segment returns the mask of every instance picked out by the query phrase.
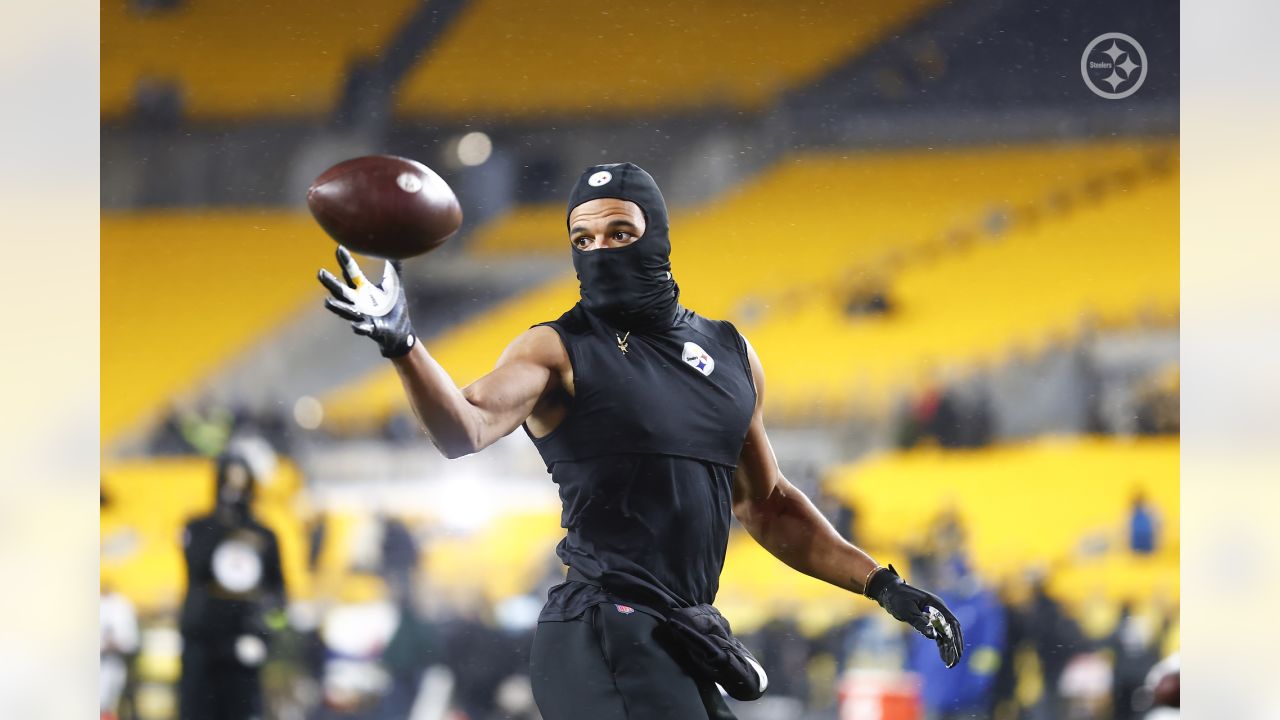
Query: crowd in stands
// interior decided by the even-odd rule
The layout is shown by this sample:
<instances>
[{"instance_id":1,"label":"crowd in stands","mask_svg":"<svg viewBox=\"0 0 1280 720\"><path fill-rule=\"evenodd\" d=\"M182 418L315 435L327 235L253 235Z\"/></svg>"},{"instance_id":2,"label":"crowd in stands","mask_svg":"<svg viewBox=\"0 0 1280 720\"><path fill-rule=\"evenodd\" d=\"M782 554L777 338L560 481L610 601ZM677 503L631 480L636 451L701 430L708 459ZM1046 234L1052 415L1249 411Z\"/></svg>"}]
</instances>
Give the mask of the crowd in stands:
<instances>
[{"instance_id":1,"label":"crowd in stands","mask_svg":"<svg viewBox=\"0 0 1280 720\"><path fill-rule=\"evenodd\" d=\"M963 621L969 649L959 668L947 671L937 664L934 645L871 613L817 629L803 626L795 607L782 609L742 636L771 674L769 706L805 720L836 717L841 679L852 670L907 669L922 679L921 701L929 719L985 718L992 720L1139 719L1150 704L1149 672L1177 643L1177 599L1154 597L1140 603L1098 600L1072 607L1052 594L1052 567L1030 566L1003 578L984 577L969 560L964 517L947 510L936 517L922 536L904 539L905 570L913 580L936 590ZM449 697L450 718L474 720L537 720L526 669L536 614L547 587L561 580L563 568L549 556L544 573L525 594L499 602L449 593L422 563L426 534L392 514L374 516L379 533L374 558L357 566L346 581L376 588L370 595L354 599L339 589L290 604L288 619L272 636L263 678L269 717L315 720L388 720L410 716L416 705ZM123 720L170 717L138 692L164 677L156 643L140 641L152 630L173 627L171 610L138 617L126 597L104 585L102 609L103 704ZM1128 516L1115 519L1127 543L1121 551L1144 557L1159 552L1159 515L1141 493L1134 494ZM858 509L827 494L819 503L845 537L857 541ZM313 570L327 540L323 519L310 527L308 558ZM745 704L737 709L742 718L762 717ZM373 607L392 620L375 621Z\"/></svg>"},{"instance_id":2,"label":"crowd in stands","mask_svg":"<svg viewBox=\"0 0 1280 720\"><path fill-rule=\"evenodd\" d=\"M974 391L958 386L947 386L931 382L899 412L896 431L896 443L899 448L909 449L923 442L933 441L940 447L951 449L984 447L992 442L994 429L990 402L981 388Z\"/></svg>"}]
</instances>

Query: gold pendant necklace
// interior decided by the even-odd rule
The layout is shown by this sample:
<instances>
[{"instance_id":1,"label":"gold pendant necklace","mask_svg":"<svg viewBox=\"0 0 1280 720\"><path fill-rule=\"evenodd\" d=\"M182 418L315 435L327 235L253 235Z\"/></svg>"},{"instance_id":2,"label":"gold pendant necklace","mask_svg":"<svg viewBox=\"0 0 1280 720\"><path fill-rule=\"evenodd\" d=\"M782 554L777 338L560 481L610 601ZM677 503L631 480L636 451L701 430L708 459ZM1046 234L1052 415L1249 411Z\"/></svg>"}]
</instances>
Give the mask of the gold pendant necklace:
<instances>
[{"instance_id":1,"label":"gold pendant necklace","mask_svg":"<svg viewBox=\"0 0 1280 720\"><path fill-rule=\"evenodd\" d=\"M618 347L624 355L628 352L628 345L627 341L631 332L627 331L624 335L618 336L615 332L615 336L617 339Z\"/></svg>"}]
</instances>

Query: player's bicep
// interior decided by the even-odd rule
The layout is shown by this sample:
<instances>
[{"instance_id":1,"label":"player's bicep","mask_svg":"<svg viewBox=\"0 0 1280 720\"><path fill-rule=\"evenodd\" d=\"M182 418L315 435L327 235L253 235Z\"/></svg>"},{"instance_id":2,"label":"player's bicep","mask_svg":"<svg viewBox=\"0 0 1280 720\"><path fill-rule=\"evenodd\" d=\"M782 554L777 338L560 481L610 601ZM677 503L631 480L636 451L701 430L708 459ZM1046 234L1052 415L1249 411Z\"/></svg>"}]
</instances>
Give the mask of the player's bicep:
<instances>
[{"instance_id":1,"label":"player's bicep","mask_svg":"<svg viewBox=\"0 0 1280 720\"><path fill-rule=\"evenodd\" d=\"M779 483L781 475L777 460L764 427L762 419L758 415L751 421L734 476L734 498L735 510L742 504L753 504L760 503L768 499Z\"/></svg>"},{"instance_id":2,"label":"player's bicep","mask_svg":"<svg viewBox=\"0 0 1280 720\"><path fill-rule=\"evenodd\" d=\"M479 412L481 422L488 427L505 429L504 434L511 431L527 418L544 390L550 377L550 371L524 359L502 365L463 389L464 396Z\"/></svg>"},{"instance_id":3,"label":"player's bicep","mask_svg":"<svg viewBox=\"0 0 1280 720\"><path fill-rule=\"evenodd\" d=\"M527 331L510 344L499 359L494 370L462 389L464 396L479 412L482 425L482 437L486 445L511 432L528 418L539 400L551 385L557 358L556 350L564 351L558 336L553 329L540 326Z\"/></svg>"},{"instance_id":4,"label":"player's bicep","mask_svg":"<svg viewBox=\"0 0 1280 720\"><path fill-rule=\"evenodd\" d=\"M767 500L773 492L781 477L776 457L769 441L763 420L764 392L764 374L759 358L748 341L746 348L756 392L756 403L740 455L734 483L734 503L735 513L745 524L752 513L752 509Z\"/></svg>"}]
</instances>

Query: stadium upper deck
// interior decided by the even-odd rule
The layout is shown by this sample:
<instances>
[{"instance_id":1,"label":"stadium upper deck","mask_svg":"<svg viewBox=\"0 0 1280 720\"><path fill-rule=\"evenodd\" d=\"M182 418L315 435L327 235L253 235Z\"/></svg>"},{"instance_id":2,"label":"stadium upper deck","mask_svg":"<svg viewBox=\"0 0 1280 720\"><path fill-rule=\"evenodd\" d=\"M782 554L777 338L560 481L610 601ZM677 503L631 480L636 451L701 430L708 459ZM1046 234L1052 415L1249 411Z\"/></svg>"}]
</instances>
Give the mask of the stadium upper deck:
<instances>
[{"instance_id":1,"label":"stadium upper deck","mask_svg":"<svg viewBox=\"0 0 1280 720\"><path fill-rule=\"evenodd\" d=\"M398 96L397 111L404 116L415 116L527 118L591 115L607 117L689 110L713 106L758 111L785 90L813 80L848 57L859 53L937 4L936 0L913 0L891 3L780 3L761 0L737 2L617 4L606 7L589 0L538 0L516 4L499 0L477 0L468 5L449 32L407 76Z\"/></svg>"},{"instance_id":2,"label":"stadium upper deck","mask_svg":"<svg viewBox=\"0 0 1280 720\"><path fill-rule=\"evenodd\" d=\"M412 0L369 0L359 3L317 3L300 0L275 0L271 2L242 2L234 0L192 0L167 10L137 11L125 0L102 2L101 111L106 120L124 117L133 111L136 94L146 84L174 84L188 113L193 119L226 121L263 117L324 115L330 112L341 97L346 75L353 63L372 58L382 51L416 3Z\"/></svg>"},{"instance_id":3,"label":"stadium upper deck","mask_svg":"<svg viewBox=\"0 0 1280 720\"><path fill-rule=\"evenodd\" d=\"M938 0L913 0L890 4L782 4L763 1L601 6L584 0L520 2L477 0L466 4L437 41L406 51L421 54L402 77L388 78L398 90L397 110L402 116L520 118L584 113L601 116L690 110L710 106L760 110L785 90L812 80L923 14ZM220 121L275 117L326 116L336 108L353 67L383 58L420 4L407 0L318 5L295 0L267 3L191 0L171 8L139 11L120 0L102 4L102 115L110 120L131 114L138 91L149 84L173 85L191 119ZM860 21L846 22L855 12Z\"/></svg>"}]
</instances>

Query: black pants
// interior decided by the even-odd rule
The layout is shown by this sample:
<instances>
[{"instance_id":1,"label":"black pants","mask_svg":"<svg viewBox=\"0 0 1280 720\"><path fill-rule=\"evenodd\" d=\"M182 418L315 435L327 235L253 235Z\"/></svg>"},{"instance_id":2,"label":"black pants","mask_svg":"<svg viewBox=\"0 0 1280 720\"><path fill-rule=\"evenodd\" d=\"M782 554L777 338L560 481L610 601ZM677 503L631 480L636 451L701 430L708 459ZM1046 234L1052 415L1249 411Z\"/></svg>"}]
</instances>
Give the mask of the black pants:
<instances>
[{"instance_id":1,"label":"black pants","mask_svg":"<svg viewBox=\"0 0 1280 720\"><path fill-rule=\"evenodd\" d=\"M182 654L182 672L179 684L180 720L249 720L262 717L262 696L258 669L245 667L222 653L197 645L186 645Z\"/></svg>"},{"instance_id":2,"label":"black pants","mask_svg":"<svg viewBox=\"0 0 1280 720\"><path fill-rule=\"evenodd\" d=\"M534 697L544 720L730 720L734 717L714 683L694 681L653 637L658 620L639 611L625 613L612 604L597 605L573 621L539 623L535 636L531 660L531 678Z\"/></svg>"}]
</instances>

